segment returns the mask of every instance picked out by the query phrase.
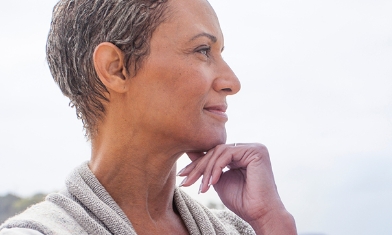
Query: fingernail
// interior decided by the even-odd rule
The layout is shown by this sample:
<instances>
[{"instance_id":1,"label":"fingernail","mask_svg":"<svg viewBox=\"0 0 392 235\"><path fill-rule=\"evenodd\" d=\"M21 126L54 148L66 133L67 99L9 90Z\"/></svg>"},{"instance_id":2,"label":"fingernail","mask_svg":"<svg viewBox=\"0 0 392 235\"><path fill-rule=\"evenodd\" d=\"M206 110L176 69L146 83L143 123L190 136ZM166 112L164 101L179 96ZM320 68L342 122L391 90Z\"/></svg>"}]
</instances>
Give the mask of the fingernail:
<instances>
[{"instance_id":1,"label":"fingernail","mask_svg":"<svg viewBox=\"0 0 392 235\"><path fill-rule=\"evenodd\" d=\"M186 168L187 167L184 168L177 173L177 177L178 176L182 175L180 174L183 173Z\"/></svg>"},{"instance_id":2,"label":"fingernail","mask_svg":"<svg viewBox=\"0 0 392 235\"><path fill-rule=\"evenodd\" d=\"M202 184L200 184L198 194L200 194L202 190Z\"/></svg>"},{"instance_id":3,"label":"fingernail","mask_svg":"<svg viewBox=\"0 0 392 235\"><path fill-rule=\"evenodd\" d=\"M184 183L185 184L187 180L187 178L186 176L180 184L179 187L182 187Z\"/></svg>"},{"instance_id":4,"label":"fingernail","mask_svg":"<svg viewBox=\"0 0 392 235\"><path fill-rule=\"evenodd\" d=\"M208 186L211 186L212 182L212 177L211 175L209 181Z\"/></svg>"}]
</instances>

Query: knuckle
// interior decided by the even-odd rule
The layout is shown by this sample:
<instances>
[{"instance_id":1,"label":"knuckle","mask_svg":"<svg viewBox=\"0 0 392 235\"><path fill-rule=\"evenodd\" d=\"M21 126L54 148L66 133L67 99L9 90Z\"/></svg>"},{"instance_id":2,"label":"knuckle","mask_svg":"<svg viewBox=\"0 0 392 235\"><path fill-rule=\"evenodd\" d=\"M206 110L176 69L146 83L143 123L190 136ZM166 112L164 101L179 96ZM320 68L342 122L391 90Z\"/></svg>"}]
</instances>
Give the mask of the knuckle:
<instances>
[{"instance_id":1,"label":"knuckle","mask_svg":"<svg viewBox=\"0 0 392 235\"><path fill-rule=\"evenodd\" d=\"M258 143L254 143L256 144L252 144L252 145L250 148L250 153L249 155L253 161L269 161L269 155L267 147L265 145Z\"/></svg>"},{"instance_id":2,"label":"knuckle","mask_svg":"<svg viewBox=\"0 0 392 235\"><path fill-rule=\"evenodd\" d=\"M254 143L256 144L253 144L254 151L255 150L258 152L268 155L268 150L266 146L262 144L258 143Z\"/></svg>"}]
</instances>

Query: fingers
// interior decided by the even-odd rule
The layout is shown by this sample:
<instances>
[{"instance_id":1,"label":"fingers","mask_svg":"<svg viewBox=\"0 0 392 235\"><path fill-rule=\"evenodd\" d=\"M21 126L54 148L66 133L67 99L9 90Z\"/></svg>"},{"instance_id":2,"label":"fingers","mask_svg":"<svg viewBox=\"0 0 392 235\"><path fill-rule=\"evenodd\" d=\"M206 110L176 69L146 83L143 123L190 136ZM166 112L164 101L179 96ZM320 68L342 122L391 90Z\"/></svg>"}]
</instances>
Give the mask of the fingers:
<instances>
[{"instance_id":1,"label":"fingers","mask_svg":"<svg viewBox=\"0 0 392 235\"><path fill-rule=\"evenodd\" d=\"M192 180L196 179L197 180L202 174L203 176L199 191L199 193L203 193L207 191L212 184L218 181L223 169L224 169L227 164L219 164L219 159L222 159L222 156L224 156L225 149L223 148L215 148L214 150L207 153L204 161L200 161L195 168L197 170L193 170L188 177Z\"/></svg>"},{"instance_id":2,"label":"fingers","mask_svg":"<svg viewBox=\"0 0 392 235\"><path fill-rule=\"evenodd\" d=\"M206 154L203 152L188 152L186 153L191 160L192 162L204 156Z\"/></svg>"},{"instance_id":3,"label":"fingers","mask_svg":"<svg viewBox=\"0 0 392 235\"><path fill-rule=\"evenodd\" d=\"M196 159L190 164L186 166L183 170L180 171L178 175L181 176L187 176L181 184L181 186L189 186L196 182L203 174L205 175L204 176L202 180L202 184L206 184L206 181L209 181L209 174L205 174L204 173L211 169L207 166L209 161L214 161L213 152L214 154L214 149L212 149L203 156ZM194 153L187 153L190 158L195 158L193 157L198 156ZM201 185L199 192L199 193L203 190ZM201 156L201 154L197 155Z\"/></svg>"},{"instance_id":4,"label":"fingers","mask_svg":"<svg viewBox=\"0 0 392 235\"><path fill-rule=\"evenodd\" d=\"M238 215L246 221L254 221L258 220L275 209L277 205L281 207L281 202L274 179L268 151L264 145L258 144L249 144L244 143L240 144L219 145L205 153L188 153L188 155L193 161L178 174L181 176L187 176L181 185L185 186L189 186L193 184L201 177L201 183L199 193L208 191L212 184L225 206ZM226 166L230 170L221 173Z\"/></svg>"},{"instance_id":5,"label":"fingers","mask_svg":"<svg viewBox=\"0 0 392 235\"><path fill-rule=\"evenodd\" d=\"M189 186L196 182L201 176L203 176L200 187L199 192L207 192L210 186L216 184L219 180L223 170L227 166L231 169L246 168L252 159L251 155L255 153L254 148L251 144L243 144L234 146L232 143L228 145L219 145L205 154L197 153L188 153L188 156L192 159L196 159L185 168L179 172L178 176L186 176L181 186Z\"/></svg>"}]
</instances>

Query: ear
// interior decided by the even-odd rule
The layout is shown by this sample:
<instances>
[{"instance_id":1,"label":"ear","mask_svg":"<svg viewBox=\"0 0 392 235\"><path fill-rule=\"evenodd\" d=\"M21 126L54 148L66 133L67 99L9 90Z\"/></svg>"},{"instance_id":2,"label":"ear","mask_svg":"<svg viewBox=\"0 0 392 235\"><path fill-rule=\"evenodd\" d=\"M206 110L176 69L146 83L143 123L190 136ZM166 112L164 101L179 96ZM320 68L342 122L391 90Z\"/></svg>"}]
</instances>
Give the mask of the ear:
<instances>
[{"instance_id":1,"label":"ear","mask_svg":"<svg viewBox=\"0 0 392 235\"><path fill-rule=\"evenodd\" d=\"M127 75L126 70L124 64L124 58L123 53L118 47L111 43L107 42L103 42L96 47L94 52L93 57L94 66L98 76L104 85L109 89L119 93L124 93L127 89Z\"/></svg>"}]
</instances>

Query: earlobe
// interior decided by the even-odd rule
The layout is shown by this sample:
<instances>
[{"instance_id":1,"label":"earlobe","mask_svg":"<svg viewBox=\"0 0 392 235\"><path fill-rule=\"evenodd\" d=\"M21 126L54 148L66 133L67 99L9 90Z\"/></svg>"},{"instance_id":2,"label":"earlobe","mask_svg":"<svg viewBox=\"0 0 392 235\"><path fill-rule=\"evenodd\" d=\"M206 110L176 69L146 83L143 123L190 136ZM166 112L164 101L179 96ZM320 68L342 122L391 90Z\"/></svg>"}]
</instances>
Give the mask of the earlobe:
<instances>
[{"instance_id":1,"label":"earlobe","mask_svg":"<svg viewBox=\"0 0 392 235\"><path fill-rule=\"evenodd\" d=\"M107 42L103 42L96 47L93 55L94 67L96 71L98 76L104 85L110 90L120 93L126 92L127 82L126 78L127 76L126 70L124 64L124 58L123 53L118 47L111 43Z\"/></svg>"}]
</instances>

